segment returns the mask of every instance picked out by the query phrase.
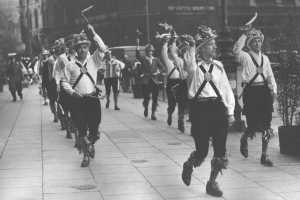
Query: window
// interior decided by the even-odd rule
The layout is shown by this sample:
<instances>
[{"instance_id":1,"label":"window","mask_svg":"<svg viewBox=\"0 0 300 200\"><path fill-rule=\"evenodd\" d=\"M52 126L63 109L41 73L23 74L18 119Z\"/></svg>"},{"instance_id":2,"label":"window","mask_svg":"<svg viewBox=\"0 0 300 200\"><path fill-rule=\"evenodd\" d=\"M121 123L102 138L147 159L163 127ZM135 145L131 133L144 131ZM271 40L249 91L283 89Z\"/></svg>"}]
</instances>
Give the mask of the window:
<instances>
[{"instance_id":1,"label":"window","mask_svg":"<svg viewBox=\"0 0 300 200\"><path fill-rule=\"evenodd\" d=\"M38 16L39 18L38 14L38 10L36 8L34 12L35 24L35 28L39 28L39 21Z\"/></svg>"}]
</instances>

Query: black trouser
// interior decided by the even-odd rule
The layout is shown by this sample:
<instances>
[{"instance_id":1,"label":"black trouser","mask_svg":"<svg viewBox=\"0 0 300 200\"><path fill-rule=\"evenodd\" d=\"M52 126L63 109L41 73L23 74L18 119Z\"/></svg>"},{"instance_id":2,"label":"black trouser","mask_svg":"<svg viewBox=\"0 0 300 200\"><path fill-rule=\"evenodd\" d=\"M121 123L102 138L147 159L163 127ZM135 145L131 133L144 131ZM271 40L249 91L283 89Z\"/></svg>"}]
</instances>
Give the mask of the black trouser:
<instances>
[{"instance_id":1,"label":"black trouser","mask_svg":"<svg viewBox=\"0 0 300 200\"><path fill-rule=\"evenodd\" d=\"M23 96L22 91L23 87L22 86L22 82L20 81L16 81L18 82L10 83L9 85L9 89L13 98L13 100L16 100L16 93L18 93L18 95L22 100Z\"/></svg>"},{"instance_id":2,"label":"black trouser","mask_svg":"<svg viewBox=\"0 0 300 200\"><path fill-rule=\"evenodd\" d=\"M158 103L159 85L154 83L155 82L151 79L148 83L149 84L144 84L142 85L143 97L144 98L143 102L143 106L146 108L148 108L149 103L150 99L150 94L152 94L152 112L155 112L158 104Z\"/></svg>"},{"instance_id":3,"label":"black trouser","mask_svg":"<svg viewBox=\"0 0 300 200\"><path fill-rule=\"evenodd\" d=\"M51 111L55 116L57 113L57 103L58 95L56 82L54 79L50 81L48 81L44 84L46 85L47 97L48 97Z\"/></svg>"},{"instance_id":4,"label":"black trouser","mask_svg":"<svg viewBox=\"0 0 300 200\"><path fill-rule=\"evenodd\" d=\"M115 77L111 78L105 78L104 81L106 91L106 95L108 99L110 98L111 88L112 88L114 96L118 95L119 91L119 79L118 77Z\"/></svg>"},{"instance_id":5,"label":"black trouser","mask_svg":"<svg viewBox=\"0 0 300 200\"><path fill-rule=\"evenodd\" d=\"M196 150L193 154L194 160L200 164L204 160L208 153L209 147L209 140L212 136L212 141L214 152L214 157L221 158L225 157L226 151L226 146L228 126L228 121L226 113L226 109L223 102L219 100L209 100L207 101L203 101L199 102L193 101L191 104L191 133L193 137L195 144Z\"/></svg>"},{"instance_id":6,"label":"black trouser","mask_svg":"<svg viewBox=\"0 0 300 200\"><path fill-rule=\"evenodd\" d=\"M78 130L80 139L81 138L87 136L88 136L90 142L93 144L99 139L98 128L99 130L99 125L101 121L101 106L99 98L90 96L84 96L86 97L78 98L73 98L72 113L72 118L74 121L75 125ZM87 134L87 131L89 131L89 134Z\"/></svg>"},{"instance_id":7,"label":"black trouser","mask_svg":"<svg viewBox=\"0 0 300 200\"><path fill-rule=\"evenodd\" d=\"M178 79L168 79L167 81L167 85L166 90L168 101L168 108L167 110L169 115L172 115L175 109L177 103L178 105L178 120L183 120L184 116L185 107L187 99L188 98L184 98L188 95L186 95L187 88L186 83L184 80Z\"/></svg>"},{"instance_id":8,"label":"black trouser","mask_svg":"<svg viewBox=\"0 0 300 200\"><path fill-rule=\"evenodd\" d=\"M249 86L245 88L243 97L244 105L243 113L245 114L247 123L247 132L249 132L250 136L256 132L256 131L261 132L262 132L271 128L272 115L273 109L273 98L272 98L270 90L267 85L264 85L260 86Z\"/></svg>"},{"instance_id":9,"label":"black trouser","mask_svg":"<svg viewBox=\"0 0 300 200\"><path fill-rule=\"evenodd\" d=\"M71 110L73 102L74 101L70 95L66 93L62 87L60 87L59 97L58 102L58 115L61 121L62 125L62 127L65 127L68 135L69 131L70 133L73 126L73 124L71 118Z\"/></svg>"}]
</instances>

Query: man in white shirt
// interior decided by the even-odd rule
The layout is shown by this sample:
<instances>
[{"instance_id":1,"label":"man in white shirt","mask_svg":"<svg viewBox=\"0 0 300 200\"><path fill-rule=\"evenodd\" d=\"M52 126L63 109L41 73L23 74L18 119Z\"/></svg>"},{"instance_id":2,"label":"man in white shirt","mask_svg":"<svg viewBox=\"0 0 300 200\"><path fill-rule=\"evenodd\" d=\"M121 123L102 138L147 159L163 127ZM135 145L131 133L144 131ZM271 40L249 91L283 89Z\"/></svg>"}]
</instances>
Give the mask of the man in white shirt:
<instances>
[{"instance_id":1,"label":"man in white shirt","mask_svg":"<svg viewBox=\"0 0 300 200\"><path fill-rule=\"evenodd\" d=\"M216 181L218 174L227 167L228 163L226 156L226 145L228 124L234 121L233 112L234 114L235 99L224 68L221 62L214 59L216 55L216 43L215 39L217 35L212 29L206 26L199 26L197 34L195 37L196 43L196 47L191 37L189 40L190 46L184 54L185 68L188 74L188 96L191 101L191 133L195 143L196 150L191 153L188 159L183 165L182 180L186 185L190 185L193 168L199 167L207 156L209 147L209 142L211 137L214 151L214 156L211 162L211 172L209 180L206 185L206 192L210 195L219 197L223 194ZM196 62L196 57L199 58Z\"/></svg>"},{"instance_id":2,"label":"man in white shirt","mask_svg":"<svg viewBox=\"0 0 300 200\"><path fill-rule=\"evenodd\" d=\"M55 64L54 70L53 73L53 77L55 78L57 89L59 95L57 103L57 108L58 116L60 120L61 124L61 128L62 130L66 130L66 138L71 139L72 137L71 132L71 124L72 124L70 116L70 104L69 100L68 95L65 94L62 87L61 86L61 81L65 75L65 68L69 61L66 54L67 47L66 43L67 41L63 38L59 38L59 39L55 41L55 54L57 58Z\"/></svg>"},{"instance_id":3,"label":"man in white shirt","mask_svg":"<svg viewBox=\"0 0 300 200\"><path fill-rule=\"evenodd\" d=\"M253 138L255 132L262 132L262 147L261 164L265 166L273 166L273 163L267 155L267 149L270 138L272 134L271 124L273 108L273 100L277 92L277 87L270 63L269 58L261 52L264 36L260 30L251 29L251 27L247 27L247 32L240 37L234 46L233 51L243 68L242 74L243 88L244 86L243 95L243 100L244 104L243 113L245 114L247 123L247 128L241 139L240 149L241 153L244 157L248 157L248 143L247 141L248 137ZM247 52L242 49L246 46L248 48Z\"/></svg>"},{"instance_id":4,"label":"man in white shirt","mask_svg":"<svg viewBox=\"0 0 300 200\"><path fill-rule=\"evenodd\" d=\"M125 65L124 63L113 57L112 56L110 51L107 51L105 55L105 67L106 67L104 75L104 81L106 92L106 96L107 100L106 104L106 108L109 108L110 98L111 88L113 89L114 101L115 106L114 109L116 110L120 110L119 106L118 105L118 96L120 88L120 84L121 70L124 69Z\"/></svg>"},{"instance_id":5,"label":"man in white shirt","mask_svg":"<svg viewBox=\"0 0 300 200\"><path fill-rule=\"evenodd\" d=\"M168 117L167 122L169 126L172 124L172 115L176 107L176 104L178 104L178 128L181 132L185 132L184 121L184 113L185 107L187 100L187 84L186 80L187 76L186 72L184 70L183 61L178 55L178 49L176 45L176 41L174 37L169 39L165 38L162 50L162 60L167 69L167 83L166 90L168 101L168 107L167 111L168 113Z\"/></svg>"},{"instance_id":6,"label":"man in white shirt","mask_svg":"<svg viewBox=\"0 0 300 200\"><path fill-rule=\"evenodd\" d=\"M93 38L97 48L92 55L89 54L90 42L86 34L82 33L75 36L75 42L74 47L77 53L77 57L74 62L69 62L66 67L66 73L65 80L63 80L62 85L65 91L72 96L72 116L79 134L80 148L83 153L83 159L81 165L83 167L89 166L90 158L94 158L95 154L94 144L99 138L99 125L101 121L101 110L100 99L98 98L100 91L96 86L97 72L99 69L104 67L104 53L106 50L106 46L102 40L91 25L88 25L85 31L89 36L89 38ZM90 134L86 134L88 130Z\"/></svg>"}]
</instances>

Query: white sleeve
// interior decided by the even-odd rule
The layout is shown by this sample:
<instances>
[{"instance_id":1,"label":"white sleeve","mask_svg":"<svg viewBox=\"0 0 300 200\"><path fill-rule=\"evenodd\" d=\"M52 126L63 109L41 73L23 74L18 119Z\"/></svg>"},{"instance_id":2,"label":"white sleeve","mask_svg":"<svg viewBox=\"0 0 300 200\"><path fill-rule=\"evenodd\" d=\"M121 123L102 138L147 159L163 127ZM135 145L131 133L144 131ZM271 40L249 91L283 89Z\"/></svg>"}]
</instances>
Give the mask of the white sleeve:
<instances>
[{"instance_id":1,"label":"white sleeve","mask_svg":"<svg viewBox=\"0 0 300 200\"><path fill-rule=\"evenodd\" d=\"M189 47L185 53L184 52L183 58L184 64L184 68L188 74L192 73L196 70L197 66L196 59L196 48L194 47Z\"/></svg>"},{"instance_id":2,"label":"white sleeve","mask_svg":"<svg viewBox=\"0 0 300 200\"><path fill-rule=\"evenodd\" d=\"M107 49L106 46L101 38L98 34L95 34L94 39L94 40L97 44L98 47L93 54L92 57L96 66L98 69L103 68L104 68L104 59L105 53L104 53L106 50Z\"/></svg>"},{"instance_id":3,"label":"white sleeve","mask_svg":"<svg viewBox=\"0 0 300 200\"><path fill-rule=\"evenodd\" d=\"M68 94L72 95L75 91L72 87L72 85L70 83L70 73L67 66L66 66L64 70L64 74L65 74L62 78L61 76L61 81L62 87Z\"/></svg>"},{"instance_id":4,"label":"white sleeve","mask_svg":"<svg viewBox=\"0 0 300 200\"><path fill-rule=\"evenodd\" d=\"M125 63L121 62L123 61L117 60L117 62L121 70L125 68Z\"/></svg>"},{"instance_id":5,"label":"white sleeve","mask_svg":"<svg viewBox=\"0 0 300 200\"><path fill-rule=\"evenodd\" d=\"M173 67L173 65L171 61L168 56L168 48L167 43L165 43L162 48L161 53L162 60L164 63L167 69L172 69Z\"/></svg>"},{"instance_id":6,"label":"white sleeve","mask_svg":"<svg viewBox=\"0 0 300 200\"><path fill-rule=\"evenodd\" d=\"M247 37L245 34L242 34L239 39L238 39L234 45L233 49L233 53L236 57L238 62L240 62L242 64L243 61L245 56L247 56L247 53L242 49L244 48L246 43Z\"/></svg>"},{"instance_id":7,"label":"white sleeve","mask_svg":"<svg viewBox=\"0 0 300 200\"><path fill-rule=\"evenodd\" d=\"M235 104L235 98L230 84L227 76L225 70L223 70L221 79L222 79L220 86L222 87L223 96L223 100L228 112L228 115L232 115L234 114Z\"/></svg>"},{"instance_id":8,"label":"white sleeve","mask_svg":"<svg viewBox=\"0 0 300 200\"><path fill-rule=\"evenodd\" d=\"M277 94L277 85L274 77L273 70L272 70L270 62L268 58L265 60L267 60L266 65L267 69L266 73L267 71L267 77L266 77L268 84L269 88L273 91L274 94Z\"/></svg>"}]
</instances>

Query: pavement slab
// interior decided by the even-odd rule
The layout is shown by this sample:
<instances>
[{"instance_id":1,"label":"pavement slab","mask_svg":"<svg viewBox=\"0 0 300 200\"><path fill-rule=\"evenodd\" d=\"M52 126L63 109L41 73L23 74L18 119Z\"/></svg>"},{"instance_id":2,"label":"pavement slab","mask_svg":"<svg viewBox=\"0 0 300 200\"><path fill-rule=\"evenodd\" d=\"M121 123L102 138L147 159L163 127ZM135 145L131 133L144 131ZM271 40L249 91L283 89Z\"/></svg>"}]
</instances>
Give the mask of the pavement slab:
<instances>
[{"instance_id":1,"label":"pavement slab","mask_svg":"<svg viewBox=\"0 0 300 200\"><path fill-rule=\"evenodd\" d=\"M228 135L227 149L230 162L229 168L217 179L224 192L224 196L220 198L211 197L205 193L205 185L208 179L210 170L210 160L213 153L211 147L207 158L203 163L201 167L194 170L191 186L187 187L182 183L181 177L182 165L194 148L193 140L190 135L190 123L186 123L186 133L180 133L174 123L169 127L166 123L167 116L166 112L167 106L164 102L159 102L158 121L152 121L148 118L143 117L142 99L133 99L131 94L120 93L120 111L102 108L103 118L100 128L101 138L96 144L96 156L88 168L80 168L80 162L82 157L73 146L75 141L65 138L65 132L60 130L59 124L54 122L49 107L43 105L36 86L31 86L24 90L24 100L15 103L11 102L7 87L0 97L0 200L80 200L84 199L95 200L211 200L215 199L232 200L300 200L300 158L283 155L279 153L278 135L274 137L270 145L270 153L275 165L272 169L261 166L259 162L261 143L259 135L249 142L249 158L245 159L239 154L239 141L241 133L235 132ZM277 127L277 119L272 126ZM178 122L174 113L174 122Z\"/></svg>"}]
</instances>

